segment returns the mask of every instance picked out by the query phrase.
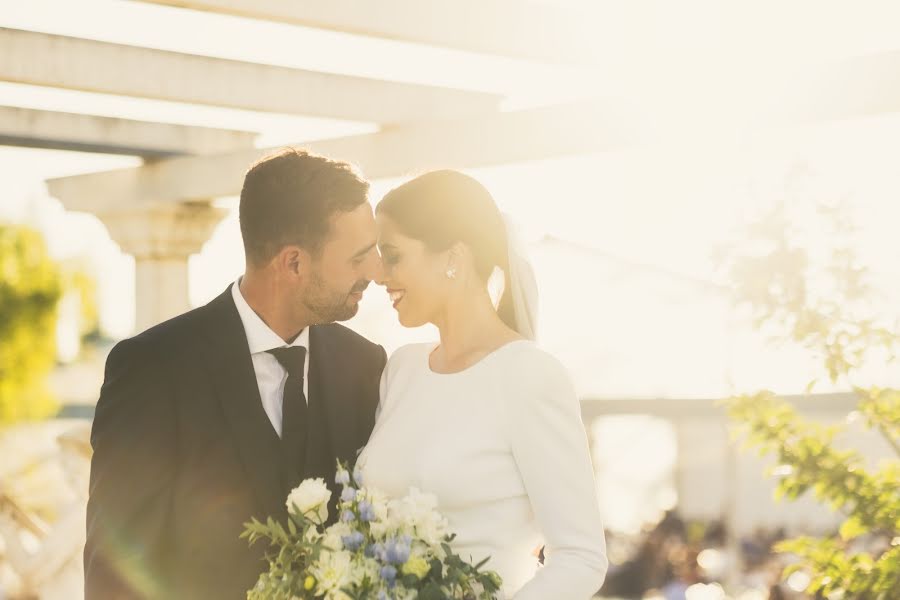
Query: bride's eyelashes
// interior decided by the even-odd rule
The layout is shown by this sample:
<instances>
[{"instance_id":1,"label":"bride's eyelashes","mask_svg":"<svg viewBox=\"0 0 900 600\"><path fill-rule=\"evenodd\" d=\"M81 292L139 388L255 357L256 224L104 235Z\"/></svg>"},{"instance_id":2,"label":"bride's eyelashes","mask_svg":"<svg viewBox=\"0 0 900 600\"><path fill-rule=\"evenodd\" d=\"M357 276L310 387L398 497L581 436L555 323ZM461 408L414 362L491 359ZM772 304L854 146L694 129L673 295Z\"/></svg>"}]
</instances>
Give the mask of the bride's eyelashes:
<instances>
[{"instance_id":1,"label":"bride's eyelashes","mask_svg":"<svg viewBox=\"0 0 900 600\"><path fill-rule=\"evenodd\" d=\"M381 256L384 264L392 266L396 265L400 259L400 255L392 253L386 253Z\"/></svg>"}]
</instances>

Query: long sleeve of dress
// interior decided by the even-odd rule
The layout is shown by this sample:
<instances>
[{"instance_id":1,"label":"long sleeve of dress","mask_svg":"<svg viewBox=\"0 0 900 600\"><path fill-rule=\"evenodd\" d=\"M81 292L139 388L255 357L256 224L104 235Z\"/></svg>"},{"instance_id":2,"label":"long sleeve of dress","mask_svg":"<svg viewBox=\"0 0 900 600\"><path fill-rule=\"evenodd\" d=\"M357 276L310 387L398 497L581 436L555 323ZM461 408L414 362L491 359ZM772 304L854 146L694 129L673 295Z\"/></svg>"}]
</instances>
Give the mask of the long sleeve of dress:
<instances>
[{"instance_id":1,"label":"long sleeve of dress","mask_svg":"<svg viewBox=\"0 0 900 600\"><path fill-rule=\"evenodd\" d=\"M537 361L522 373L522 396L508 398L507 413L512 452L519 469L537 521L545 541L545 565L514 596L514 600L587 600L597 592L604 581L608 565L604 532L600 514L589 448L576 394L569 376L562 365L547 354L545 360Z\"/></svg>"}]
</instances>

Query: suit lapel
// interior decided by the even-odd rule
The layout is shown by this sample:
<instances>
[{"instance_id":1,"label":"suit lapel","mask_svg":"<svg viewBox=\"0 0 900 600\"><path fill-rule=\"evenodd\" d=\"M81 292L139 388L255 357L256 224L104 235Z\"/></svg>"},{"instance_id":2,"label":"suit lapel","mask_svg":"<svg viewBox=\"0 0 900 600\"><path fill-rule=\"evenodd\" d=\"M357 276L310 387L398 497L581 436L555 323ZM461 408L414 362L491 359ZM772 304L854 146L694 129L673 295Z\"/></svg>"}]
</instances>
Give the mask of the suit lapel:
<instances>
[{"instance_id":1,"label":"suit lapel","mask_svg":"<svg viewBox=\"0 0 900 600\"><path fill-rule=\"evenodd\" d=\"M208 312L207 333L210 339L209 365L217 385L220 400L247 475L258 501L261 511L260 517L270 516L279 517L286 513L280 441L263 407L244 329L232 297L231 287L207 305Z\"/></svg>"}]
</instances>

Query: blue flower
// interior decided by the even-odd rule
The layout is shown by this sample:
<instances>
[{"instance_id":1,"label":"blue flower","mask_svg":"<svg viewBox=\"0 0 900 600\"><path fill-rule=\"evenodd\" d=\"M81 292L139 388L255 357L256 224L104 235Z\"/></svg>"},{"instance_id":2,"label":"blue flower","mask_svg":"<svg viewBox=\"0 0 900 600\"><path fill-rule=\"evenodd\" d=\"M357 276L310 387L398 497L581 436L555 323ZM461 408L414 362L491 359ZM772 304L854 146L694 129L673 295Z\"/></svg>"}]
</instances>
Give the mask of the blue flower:
<instances>
[{"instance_id":1,"label":"blue flower","mask_svg":"<svg viewBox=\"0 0 900 600\"><path fill-rule=\"evenodd\" d=\"M381 552L380 544L371 544L367 546L364 552L365 556L369 558L374 558L378 556Z\"/></svg>"},{"instance_id":2,"label":"blue flower","mask_svg":"<svg viewBox=\"0 0 900 600\"><path fill-rule=\"evenodd\" d=\"M385 565L381 570L380 574L382 578L389 583L393 583L395 581L397 573L397 569L390 565Z\"/></svg>"},{"instance_id":3,"label":"blue flower","mask_svg":"<svg viewBox=\"0 0 900 600\"><path fill-rule=\"evenodd\" d=\"M387 562L385 548L383 544L379 543L375 543L372 547L376 558L382 562Z\"/></svg>"},{"instance_id":4,"label":"blue flower","mask_svg":"<svg viewBox=\"0 0 900 600\"><path fill-rule=\"evenodd\" d=\"M384 548L384 561L393 564L403 564L408 560L411 550L411 539L405 536L402 540L394 538L387 541Z\"/></svg>"},{"instance_id":5,"label":"blue flower","mask_svg":"<svg viewBox=\"0 0 900 600\"><path fill-rule=\"evenodd\" d=\"M363 534L358 531L353 531L350 535L346 536L342 536L342 542L345 548L350 551L356 551L363 543L365 539Z\"/></svg>"},{"instance_id":6,"label":"blue flower","mask_svg":"<svg viewBox=\"0 0 900 600\"><path fill-rule=\"evenodd\" d=\"M346 523L347 522L351 522L356 520L355 514L350 510L344 510L341 515L341 521Z\"/></svg>"},{"instance_id":7,"label":"blue flower","mask_svg":"<svg viewBox=\"0 0 900 600\"><path fill-rule=\"evenodd\" d=\"M355 466L353 472L353 479L357 486L363 486L363 477L362 472L359 466Z\"/></svg>"},{"instance_id":8,"label":"blue flower","mask_svg":"<svg viewBox=\"0 0 900 600\"><path fill-rule=\"evenodd\" d=\"M344 469L339 469L336 473L335 479L335 483L346 486L350 483L350 475L348 471Z\"/></svg>"},{"instance_id":9,"label":"blue flower","mask_svg":"<svg viewBox=\"0 0 900 600\"><path fill-rule=\"evenodd\" d=\"M357 493L355 489L351 487L345 487L341 495L341 501L346 502L352 502L356 497Z\"/></svg>"},{"instance_id":10,"label":"blue flower","mask_svg":"<svg viewBox=\"0 0 900 600\"><path fill-rule=\"evenodd\" d=\"M397 545L396 552L397 560L398 564L402 564L406 562L409 558L411 550L411 544L408 542L402 543L402 542Z\"/></svg>"},{"instance_id":11,"label":"blue flower","mask_svg":"<svg viewBox=\"0 0 900 600\"><path fill-rule=\"evenodd\" d=\"M374 508L370 502L366 500L360 500L358 507L360 515L360 519L365 522L370 522L375 520L376 516Z\"/></svg>"}]
</instances>

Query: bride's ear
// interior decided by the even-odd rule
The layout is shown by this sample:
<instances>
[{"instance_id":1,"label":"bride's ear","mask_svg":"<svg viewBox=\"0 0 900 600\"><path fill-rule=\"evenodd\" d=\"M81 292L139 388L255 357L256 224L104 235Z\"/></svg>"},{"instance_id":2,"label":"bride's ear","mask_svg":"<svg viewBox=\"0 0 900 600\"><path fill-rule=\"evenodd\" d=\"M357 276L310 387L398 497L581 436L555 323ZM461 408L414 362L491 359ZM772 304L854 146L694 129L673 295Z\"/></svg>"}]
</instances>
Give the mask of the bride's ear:
<instances>
[{"instance_id":1,"label":"bride's ear","mask_svg":"<svg viewBox=\"0 0 900 600\"><path fill-rule=\"evenodd\" d=\"M463 267L469 259L470 252L467 246L461 242L457 242L446 251L447 265L446 265L448 277L452 279L458 277Z\"/></svg>"}]
</instances>

